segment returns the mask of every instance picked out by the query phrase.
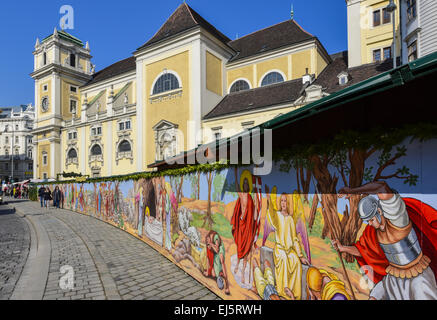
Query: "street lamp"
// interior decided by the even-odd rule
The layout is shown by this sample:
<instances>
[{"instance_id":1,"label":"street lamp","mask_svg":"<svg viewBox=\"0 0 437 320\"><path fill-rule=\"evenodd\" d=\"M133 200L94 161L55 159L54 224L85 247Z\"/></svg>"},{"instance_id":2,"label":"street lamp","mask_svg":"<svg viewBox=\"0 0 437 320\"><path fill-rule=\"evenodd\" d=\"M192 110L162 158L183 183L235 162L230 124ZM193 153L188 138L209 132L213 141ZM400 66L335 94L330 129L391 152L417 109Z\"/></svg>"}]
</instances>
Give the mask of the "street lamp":
<instances>
[{"instance_id":1,"label":"street lamp","mask_svg":"<svg viewBox=\"0 0 437 320\"><path fill-rule=\"evenodd\" d=\"M393 30L393 68L396 68L396 32L395 15L395 11L397 8L396 3L395 5L394 0L390 0L390 2L386 8L387 12L391 13L392 14Z\"/></svg>"}]
</instances>

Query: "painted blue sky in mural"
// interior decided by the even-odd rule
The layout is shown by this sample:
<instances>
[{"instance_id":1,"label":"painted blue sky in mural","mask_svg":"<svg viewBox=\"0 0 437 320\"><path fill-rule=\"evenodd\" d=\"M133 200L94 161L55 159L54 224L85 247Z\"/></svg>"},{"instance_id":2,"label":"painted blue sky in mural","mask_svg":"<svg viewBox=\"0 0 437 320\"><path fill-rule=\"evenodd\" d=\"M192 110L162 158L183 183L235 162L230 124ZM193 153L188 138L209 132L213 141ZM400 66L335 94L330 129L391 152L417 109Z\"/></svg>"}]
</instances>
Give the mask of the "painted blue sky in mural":
<instances>
[{"instance_id":1,"label":"painted blue sky in mural","mask_svg":"<svg viewBox=\"0 0 437 320\"><path fill-rule=\"evenodd\" d=\"M433 140L421 143L416 141L411 142L409 138L401 144L407 147L407 155L397 160L395 165L387 167L384 172L387 175L393 174L399 168L404 166L410 169L410 173L418 175L418 181L415 187L405 184L403 179L393 178L386 180L390 187L397 191L404 197L412 197L420 200L437 209L437 202L435 181L437 181L437 171L431 170L437 157L437 141ZM276 185L278 189L278 193L292 193L297 189L296 184L296 177L292 170L287 174L278 170L278 165L276 165L271 175L262 177L263 193L267 184L271 190ZM236 200L236 194L229 191L229 185L233 191L235 180L234 169L222 171L220 174L226 176L227 182L222 193L221 201L227 203ZM200 180L201 184L200 199L208 199L208 190L206 181L206 175L202 174ZM367 168L373 167L372 174L374 175L378 167L377 162L381 152L376 152L367 162ZM190 197L191 190L190 180L184 180L183 191L185 197ZM349 201L343 199L339 199L338 204L338 211L342 213ZM310 197L313 196L315 188L315 181L313 177L310 189ZM344 186L340 178L337 187L337 191ZM238 174L240 175L243 169L239 167ZM336 172L335 168L331 167L332 172Z\"/></svg>"}]
</instances>

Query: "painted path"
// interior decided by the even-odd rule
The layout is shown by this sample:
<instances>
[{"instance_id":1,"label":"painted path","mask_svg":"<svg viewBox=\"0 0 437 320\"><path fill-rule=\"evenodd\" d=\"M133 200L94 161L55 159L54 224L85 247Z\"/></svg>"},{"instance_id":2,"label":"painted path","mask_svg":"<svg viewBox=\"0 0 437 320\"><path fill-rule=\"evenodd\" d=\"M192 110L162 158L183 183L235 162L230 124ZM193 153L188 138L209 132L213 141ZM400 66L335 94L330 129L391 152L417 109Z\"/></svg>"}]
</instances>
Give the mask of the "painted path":
<instances>
[{"instance_id":1,"label":"painted path","mask_svg":"<svg viewBox=\"0 0 437 320\"><path fill-rule=\"evenodd\" d=\"M19 300L23 299L42 300L136 300L140 299L153 300L219 300L217 296L160 254L143 242L125 232L94 218L66 210L41 208L38 202L10 200L7 205L0 205L0 299Z\"/></svg>"}]
</instances>

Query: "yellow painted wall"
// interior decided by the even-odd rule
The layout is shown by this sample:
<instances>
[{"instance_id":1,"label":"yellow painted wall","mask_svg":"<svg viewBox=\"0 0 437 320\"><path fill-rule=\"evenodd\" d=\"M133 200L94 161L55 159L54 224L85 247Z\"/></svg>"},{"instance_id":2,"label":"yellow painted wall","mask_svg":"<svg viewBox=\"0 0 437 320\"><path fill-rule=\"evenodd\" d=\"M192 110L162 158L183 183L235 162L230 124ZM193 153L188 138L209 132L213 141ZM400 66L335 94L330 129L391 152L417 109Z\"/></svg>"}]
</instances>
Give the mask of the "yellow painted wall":
<instances>
[{"instance_id":1,"label":"yellow painted wall","mask_svg":"<svg viewBox=\"0 0 437 320\"><path fill-rule=\"evenodd\" d=\"M111 158L112 164L112 175L119 175L131 173L136 172L137 156L137 151L142 149L143 144L137 142L137 125L136 116L130 117L131 121L131 129L130 138L133 142L132 148L133 154L133 159L134 157L132 164L130 159L123 159L119 160L117 165L116 159L117 143L119 140L117 128L117 120L113 120L112 123L113 128L112 131L112 138L111 142L113 145L113 150Z\"/></svg>"},{"instance_id":2,"label":"yellow painted wall","mask_svg":"<svg viewBox=\"0 0 437 320\"><path fill-rule=\"evenodd\" d=\"M268 72L272 70L280 70L286 77L284 81L290 80L287 78L288 76L288 56L283 56L273 59L272 59L258 63L256 69L257 67L257 75L256 86L258 87L263 78L266 74Z\"/></svg>"},{"instance_id":3,"label":"yellow painted wall","mask_svg":"<svg viewBox=\"0 0 437 320\"><path fill-rule=\"evenodd\" d=\"M206 54L206 83L207 89L221 96L223 91L222 88L222 61L211 53L207 51Z\"/></svg>"},{"instance_id":4,"label":"yellow painted wall","mask_svg":"<svg viewBox=\"0 0 437 320\"><path fill-rule=\"evenodd\" d=\"M65 64L66 59L69 57L69 53L65 51L61 50L60 51L60 62L61 64Z\"/></svg>"},{"instance_id":5,"label":"yellow painted wall","mask_svg":"<svg viewBox=\"0 0 437 320\"><path fill-rule=\"evenodd\" d=\"M316 50L317 53L316 58L317 63L316 68L316 77L322 72L327 65L327 63L326 61L318 51Z\"/></svg>"},{"instance_id":6,"label":"yellow painted wall","mask_svg":"<svg viewBox=\"0 0 437 320\"><path fill-rule=\"evenodd\" d=\"M361 32L361 50L362 64L373 63L373 50L391 46L393 42L393 26L392 22L383 25L383 16L381 11L381 25L373 27L373 11L386 7L390 2L387 0L366 0L361 3L361 15L363 22ZM396 13L397 44L396 54L400 56L399 30L399 0L395 0L398 10L395 11Z\"/></svg>"},{"instance_id":7,"label":"yellow painted wall","mask_svg":"<svg viewBox=\"0 0 437 320\"><path fill-rule=\"evenodd\" d=\"M80 152L82 152L82 150L80 150L79 134L80 130L77 130L78 136L76 147L76 149L78 153L78 163L76 164L71 164L66 165L67 154L70 149L68 145L68 132L71 130L63 130L61 134L61 151L63 154L61 158L62 160L61 167L61 171L66 172L70 172L79 173L80 171Z\"/></svg>"},{"instance_id":8,"label":"yellow painted wall","mask_svg":"<svg viewBox=\"0 0 437 320\"><path fill-rule=\"evenodd\" d=\"M38 118L44 117L49 115L52 111L52 82L50 78L43 79L45 80L40 81L38 90L38 100L39 98L38 105ZM42 100L44 96L47 96L49 101L49 106L47 111L46 112L42 112L42 110L41 106ZM43 89L44 85L48 85L48 87L47 91L43 91Z\"/></svg>"},{"instance_id":9,"label":"yellow painted wall","mask_svg":"<svg viewBox=\"0 0 437 320\"><path fill-rule=\"evenodd\" d=\"M71 120L72 116L70 112L70 99L75 99L77 102L77 108L76 117L80 117L81 109L81 105L80 84L76 82L71 81L67 81L63 79L61 79L62 94L61 101L61 113L64 120ZM73 86L72 85L77 87L77 93L70 92L70 86Z\"/></svg>"},{"instance_id":10,"label":"yellow painted wall","mask_svg":"<svg viewBox=\"0 0 437 320\"><path fill-rule=\"evenodd\" d=\"M38 143L38 166L37 170L38 178L43 178L43 173L47 173L47 177L50 177L51 166L50 159L50 142L48 141L45 141ZM47 152L47 165L43 165L43 152Z\"/></svg>"},{"instance_id":11,"label":"yellow painted wall","mask_svg":"<svg viewBox=\"0 0 437 320\"><path fill-rule=\"evenodd\" d=\"M294 110L299 107L285 107L287 108L282 108L244 115L220 119L212 121L203 122L203 127L205 134L203 143L207 143L211 141L212 137L210 130L213 128L221 127L222 137L229 137L242 131L243 131L242 123L247 122L254 121L253 127L255 126L272 119L277 116Z\"/></svg>"},{"instance_id":12,"label":"yellow painted wall","mask_svg":"<svg viewBox=\"0 0 437 320\"><path fill-rule=\"evenodd\" d=\"M187 136L187 122L190 118L190 55L188 50L155 62L145 64L144 70L145 86L145 99L144 103L146 112L146 120L144 128L147 132L148 141L143 142L145 153L145 157L146 165L155 162L155 153L154 132L152 128L160 121L164 119L171 122L179 125L179 129ZM177 73L181 79L182 83L182 96L167 100L150 104L149 100L152 89L153 82L164 69L171 70ZM183 149L186 149L187 141L184 141Z\"/></svg>"},{"instance_id":13,"label":"yellow painted wall","mask_svg":"<svg viewBox=\"0 0 437 320\"><path fill-rule=\"evenodd\" d=\"M275 70L280 70L284 76L285 74L285 81L300 78L305 74L307 67L310 73L318 73L325 68L327 64L318 52L314 54L314 61L311 60L311 51L317 52L316 48L314 48L292 54L290 60L290 55L285 55L275 58L255 63L251 65L229 69L227 71L227 85L229 90L232 83L239 78L245 78L249 80L252 88L257 88L265 75L270 71ZM291 67L289 64L291 59ZM291 70L291 78L290 75L290 68Z\"/></svg>"},{"instance_id":14,"label":"yellow painted wall","mask_svg":"<svg viewBox=\"0 0 437 320\"><path fill-rule=\"evenodd\" d=\"M254 65L248 65L250 66L246 66L229 70L227 72L227 86L229 91L230 89L230 85L236 80L240 78L245 78L249 80L250 82L251 88L253 88L257 87L256 78L254 78Z\"/></svg>"},{"instance_id":15,"label":"yellow painted wall","mask_svg":"<svg viewBox=\"0 0 437 320\"><path fill-rule=\"evenodd\" d=\"M309 49L304 51L292 54L292 75L293 79L297 79L302 77L306 72L306 68L308 68L310 74L316 73L314 72L316 71L311 69L311 49Z\"/></svg>"}]
</instances>

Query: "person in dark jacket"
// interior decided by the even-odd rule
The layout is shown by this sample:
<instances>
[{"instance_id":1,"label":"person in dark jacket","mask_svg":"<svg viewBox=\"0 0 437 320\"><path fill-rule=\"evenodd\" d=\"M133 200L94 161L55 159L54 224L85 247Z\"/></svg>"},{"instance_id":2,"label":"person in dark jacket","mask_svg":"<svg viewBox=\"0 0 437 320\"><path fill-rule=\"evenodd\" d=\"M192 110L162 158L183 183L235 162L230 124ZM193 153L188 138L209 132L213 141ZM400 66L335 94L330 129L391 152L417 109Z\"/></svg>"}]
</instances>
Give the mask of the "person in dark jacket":
<instances>
[{"instance_id":1,"label":"person in dark jacket","mask_svg":"<svg viewBox=\"0 0 437 320\"><path fill-rule=\"evenodd\" d=\"M61 199L61 194L60 190L58 186L56 186L54 191L53 194L53 206L57 208L59 208L60 203Z\"/></svg>"},{"instance_id":2,"label":"person in dark jacket","mask_svg":"<svg viewBox=\"0 0 437 320\"><path fill-rule=\"evenodd\" d=\"M44 197L45 188L46 187L42 186L38 189L38 196L40 199L40 201L41 207L45 206Z\"/></svg>"},{"instance_id":3,"label":"person in dark jacket","mask_svg":"<svg viewBox=\"0 0 437 320\"><path fill-rule=\"evenodd\" d=\"M46 186L44 193L44 203L47 209L48 207L49 209L49 205L51 199L52 201L52 195L50 189L47 187Z\"/></svg>"},{"instance_id":4,"label":"person in dark jacket","mask_svg":"<svg viewBox=\"0 0 437 320\"><path fill-rule=\"evenodd\" d=\"M63 210L64 207L64 193L62 189L58 190L60 191L60 205Z\"/></svg>"}]
</instances>

